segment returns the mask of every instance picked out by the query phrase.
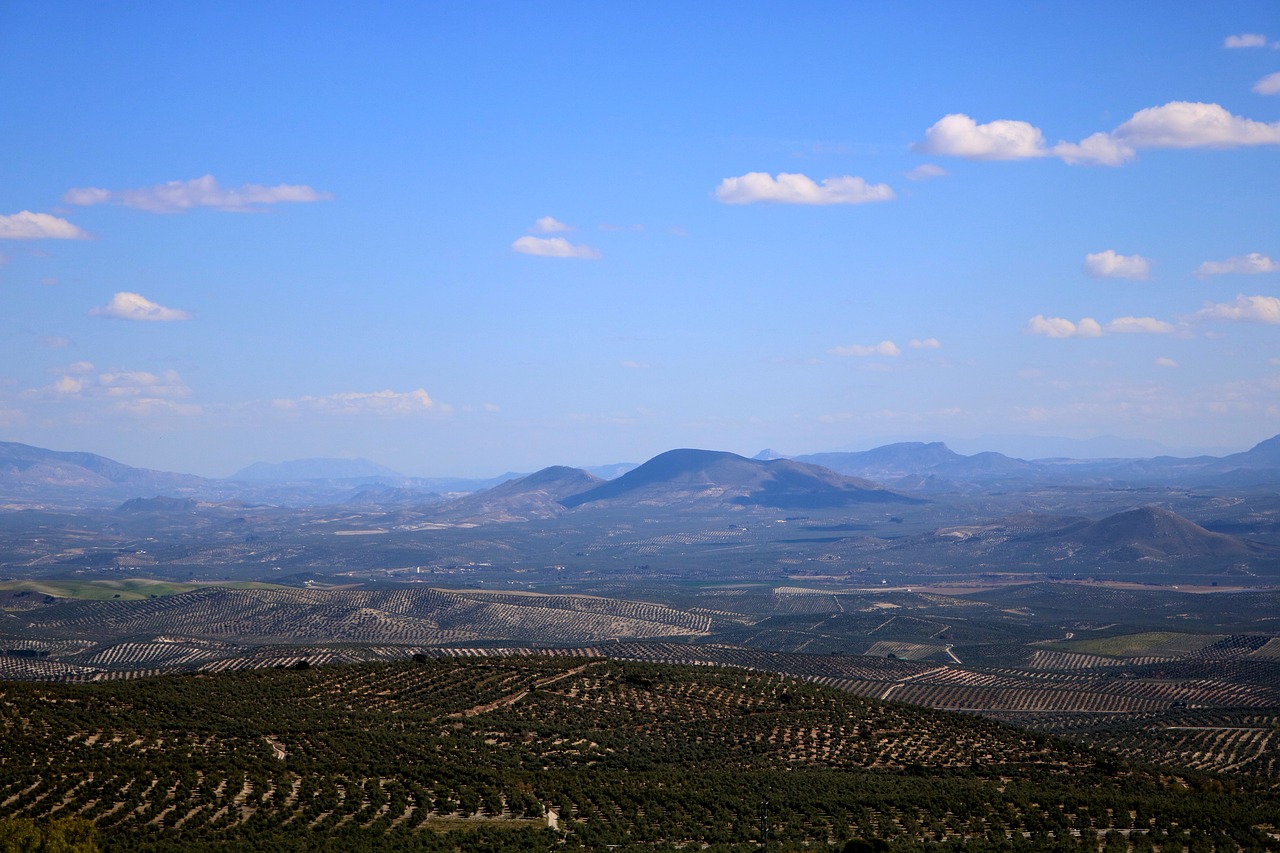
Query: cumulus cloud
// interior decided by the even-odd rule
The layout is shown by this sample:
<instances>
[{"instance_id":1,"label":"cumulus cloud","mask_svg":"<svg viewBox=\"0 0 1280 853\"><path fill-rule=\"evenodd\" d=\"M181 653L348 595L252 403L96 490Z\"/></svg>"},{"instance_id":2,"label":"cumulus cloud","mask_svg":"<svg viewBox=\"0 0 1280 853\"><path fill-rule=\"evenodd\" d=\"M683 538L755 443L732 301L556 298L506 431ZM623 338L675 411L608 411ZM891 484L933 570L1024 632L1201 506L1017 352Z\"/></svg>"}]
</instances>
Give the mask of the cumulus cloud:
<instances>
[{"instance_id":1,"label":"cumulus cloud","mask_svg":"<svg viewBox=\"0 0 1280 853\"><path fill-rule=\"evenodd\" d=\"M925 181L945 176L949 173L943 168L935 164L927 163L916 166L904 175L910 180L915 181Z\"/></svg>"},{"instance_id":2,"label":"cumulus cloud","mask_svg":"<svg viewBox=\"0 0 1280 853\"><path fill-rule=\"evenodd\" d=\"M805 175L797 173L779 173L775 178L764 172L751 172L741 176L725 178L715 190L715 198L724 204L741 204L764 203L816 205L857 204L886 201L894 199L894 191L886 184L868 184L862 177L846 176L826 178L819 185Z\"/></svg>"},{"instance_id":3,"label":"cumulus cloud","mask_svg":"<svg viewBox=\"0 0 1280 853\"><path fill-rule=\"evenodd\" d=\"M173 181L149 187L113 191L95 187L73 188L64 193L63 201L72 205L87 206L111 203L158 213L179 213L193 208L206 207L229 212L244 212L260 209L264 206L281 203L307 203L332 200L332 193L318 191L306 185L285 185L267 186L256 184L247 184L237 188L223 188L211 174L187 181Z\"/></svg>"},{"instance_id":4,"label":"cumulus cloud","mask_svg":"<svg viewBox=\"0 0 1280 853\"><path fill-rule=\"evenodd\" d=\"M1280 94L1280 72L1274 72L1260 79L1251 89L1255 93L1265 95L1273 95Z\"/></svg>"},{"instance_id":5,"label":"cumulus cloud","mask_svg":"<svg viewBox=\"0 0 1280 853\"><path fill-rule=\"evenodd\" d=\"M1261 47L1265 47L1267 43L1267 39L1265 35L1256 33L1245 33L1243 34L1229 35L1224 40L1224 47L1230 49Z\"/></svg>"},{"instance_id":6,"label":"cumulus cloud","mask_svg":"<svg viewBox=\"0 0 1280 853\"><path fill-rule=\"evenodd\" d=\"M944 116L926 131L924 140L911 148L920 153L959 157L977 160L1012 160L1045 156L1047 152L1042 131L1027 122L1011 120L997 120L981 125L965 114L955 113Z\"/></svg>"},{"instance_id":7,"label":"cumulus cloud","mask_svg":"<svg viewBox=\"0 0 1280 853\"><path fill-rule=\"evenodd\" d=\"M570 231L575 229L551 216L544 216L536 220L533 226L529 229L531 233L538 234L556 233Z\"/></svg>"},{"instance_id":8,"label":"cumulus cloud","mask_svg":"<svg viewBox=\"0 0 1280 853\"><path fill-rule=\"evenodd\" d=\"M1280 271L1280 265L1267 256L1255 252L1218 261L1205 261L1195 270L1195 275L1200 278L1204 278L1229 274L1262 274Z\"/></svg>"},{"instance_id":9,"label":"cumulus cloud","mask_svg":"<svg viewBox=\"0 0 1280 853\"><path fill-rule=\"evenodd\" d=\"M87 313L92 316L99 316L127 320L161 322L181 321L190 319L190 314L183 310L164 307L136 293L126 292L117 292L107 305L93 308Z\"/></svg>"},{"instance_id":10,"label":"cumulus cloud","mask_svg":"<svg viewBox=\"0 0 1280 853\"><path fill-rule=\"evenodd\" d=\"M1104 333L1100 324L1092 318L1083 318L1077 323L1064 318L1036 315L1028 321L1027 332L1053 338L1094 337L1099 337Z\"/></svg>"},{"instance_id":11,"label":"cumulus cloud","mask_svg":"<svg viewBox=\"0 0 1280 853\"><path fill-rule=\"evenodd\" d=\"M1172 359L1167 357L1158 357L1154 363L1158 366L1173 368L1180 367L1179 363Z\"/></svg>"},{"instance_id":12,"label":"cumulus cloud","mask_svg":"<svg viewBox=\"0 0 1280 853\"><path fill-rule=\"evenodd\" d=\"M541 257L571 258L584 259L598 259L602 256L597 249L583 244L574 244L561 237L544 238L525 236L514 241L511 247L514 252Z\"/></svg>"},{"instance_id":13,"label":"cumulus cloud","mask_svg":"<svg viewBox=\"0 0 1280 853\"><path fill-rule=\"evenodd\" d=\"M1260 295L1252 296L1238 295L1234 302L1226 303L1209 304L1195 315L1198 319L1265 323L1270 324L1280 324L1280 298Z\"/></svg>"},{"instance_id":14,"label":"cumulus cloud","mask_svg":"<svg viewBox=\"0 0 1280 853\"><path fill-rule=\"evenodd\" d=\"M1168 334L1174 332L1175 328L1172 324L1150 317L1135 317L1127 316L1114 319L1106 325L1105 330L1109 333L1131 333Z\"/></svg>"},{"instance_id":15,"label":"cumulus cloud","mask_svg":"<svg viewBox=\"0 0 1280 853\"><path fill-rule=\"evenodd\" d=\"M1268 124L1236 116L1217 104L1185 102L1172 102L1162 106L1142 109L1112 132L1112 136L1135 148L1196 148L1201 147L1228 148L1244 146L1280 144L1280 122Z\"/></svg>"},{"instance_id":16,"label":"cumulus cloud","mask_svg":"<svg viewBox=\"0 0 1280 853\"><path fill-rule=\"evenodd\" d=\"M0 216L0 239L87 239L90 235L67 220L48 214L24 211L14 214Z\"/></svg>"},{"instance_id":17,"label":"cumulus cloud","mask_svg":"<svg viewBox=\"0 0 1280 853\"><path fill-rule=\"evenodd\" d=\"M957 113L945 116L926 131L924 140L912 146L913 150L923 153L960 157L973 160L1015 160L1054 156L1068 163L1118 166L1132 159L1141 148L1231 148L1245 146L1280 144L1280 123L1265 123L1234 115L1218 104L1190 102L1172 102L1141 110L1110 132L1098 132L1076 143L1061 141L1051 147L1046 144L1041 130L1028 122L1002 119L981 125L967 115Z\"/></svg>"},{"instance_id":18,"label":"cumulus cloud","mask_svg":"<svg viewBox=\"0 0 1280 853\"><path fill-rule=\"evenodd\" d=\"M1110 249L1102 252L1087 254L1083 266L1085 273L1094 278L1114 278L1145 279L1149 276L1151 265L1149 260L1139 255L1122 255Z\"/></svg>"},{"instance_id":19,"label":"cumulus cloud","mask_svg":"<svg viewBox=\"0 0 1280 853\"><path fill-rule=\"evenodd\" d=\"M885 340L875 345L867 345L853 344L834 347L829 351L832 355L861 357L874 356L899 356L901 352L900 348L890 340Z\"/></svg>"},{"instance_id":20,"label":"cumulus cloud","mask_svg":"<svg viewBox=\"0 0 1280 853\"><path fill-rule=\"evenodd\" d=\"M940 349L942 345L937 338L930 337L925 339L912 339L909 343L909 347L916 349Z\"/></svg>"},{"instance_id":21,"label":"cumulus cloud","mask_svg":"<svg viewBox=\"0 0 1280 853\"><path fill-rule=\"evenodd\" d=\"M359 414L400 415L427 412L441 408L423 389L408 392L398 392L390 390L371 392L348 392L322 396L306 396L295 399L278 399L272 402L277 409L291 410L300 408L342 414Z\"/></svg>"}]
</instances>

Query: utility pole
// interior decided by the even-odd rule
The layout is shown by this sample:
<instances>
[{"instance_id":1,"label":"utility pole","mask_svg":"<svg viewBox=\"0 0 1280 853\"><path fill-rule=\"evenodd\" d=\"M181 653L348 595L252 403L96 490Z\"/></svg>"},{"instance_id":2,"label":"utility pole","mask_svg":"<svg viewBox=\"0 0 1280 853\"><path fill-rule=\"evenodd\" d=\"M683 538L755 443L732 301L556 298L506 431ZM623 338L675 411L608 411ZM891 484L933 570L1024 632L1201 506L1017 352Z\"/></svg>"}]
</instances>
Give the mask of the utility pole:
<instances>
[{"instance_id":1,"label":"utility pole","mask_svg":"<svg viewBox=\"0 0 1280 853\"><path fill-rule=\"evenodd\" d=\"M763 798L758 807L758 815L760 822L760 828L761 846L767 849L768 841L768 829L769 801Z\"/></svg>"}]
</instances>

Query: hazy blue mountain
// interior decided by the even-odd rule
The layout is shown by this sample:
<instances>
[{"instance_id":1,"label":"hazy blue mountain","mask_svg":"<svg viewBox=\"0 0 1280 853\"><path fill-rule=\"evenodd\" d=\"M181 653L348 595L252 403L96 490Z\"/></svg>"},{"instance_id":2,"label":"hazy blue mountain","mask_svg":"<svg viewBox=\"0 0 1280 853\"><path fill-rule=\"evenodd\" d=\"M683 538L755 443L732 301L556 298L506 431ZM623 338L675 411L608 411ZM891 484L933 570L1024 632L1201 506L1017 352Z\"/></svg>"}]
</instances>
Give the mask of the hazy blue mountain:
<instances>
[{"instance_id":1,"label":"hazy blue mountain","mask_svg":"<svg viewBox=\"0 0 1280 853\"><path fill-rule=\"evenodd\" d=\"M207 489L213 482L197 476L156 471L132 467L92 453L55 451L12 442L0 442L0 496L37 501L57 501L69 503L114 503L144 494L171 493L190 493Z\"/></svg>"},{"instance_id":2,"label":"hazy blue mountain","mask_svg":"<svg viewBox=\"0 0 1280 853\"><path fill-rule=\"evenodd\" d=\"M612 480L638 467L638 463L625 462L594 466L584 466L582 470L589 472L595 476L605 480Z\"/></svg>"},{"instance_id":3,"label":"hazy blue mountain","mask_svg":"<svg viewBox=\"0 0 1280 853\"><path fill-rule=\"evenodd\" d=\"M307 480L358 479L381 478L404 479L404 475L364 458L309 458L275 463L257 462L239 470L228 478L233 480L285 482Z\"/></svg>"}]
</instances>

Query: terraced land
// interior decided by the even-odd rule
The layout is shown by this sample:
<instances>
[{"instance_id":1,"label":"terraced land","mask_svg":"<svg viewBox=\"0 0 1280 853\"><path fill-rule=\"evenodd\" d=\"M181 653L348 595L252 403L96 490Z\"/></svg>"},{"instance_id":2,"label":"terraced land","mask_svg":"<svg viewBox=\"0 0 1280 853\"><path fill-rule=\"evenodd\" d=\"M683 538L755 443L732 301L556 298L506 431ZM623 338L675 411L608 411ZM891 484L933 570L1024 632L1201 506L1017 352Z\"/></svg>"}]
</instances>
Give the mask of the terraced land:
<instances>
[{"instance_id":1,"label":"terraced land","mask_svg":"<svg viewBox=\"0 0 1280 853\"><path fill-rule=\"evenodd\" d=\"M1273 787L1242 774L1229 781L1200 772L1131 766L1104 752L978 718L868 699L769 672L566 657L479 657L172 676L88 685L0 683L0 817L50 822L69 815L94 822L110 850L431 850L674 849L757 850L763 840L779 849L824 848L855 839L885 839L901 850L948 842L955 849L989 849L993 842L1024 848L1111 849L1279 849L1280 806Z\"/></svg>"}]
</instances>

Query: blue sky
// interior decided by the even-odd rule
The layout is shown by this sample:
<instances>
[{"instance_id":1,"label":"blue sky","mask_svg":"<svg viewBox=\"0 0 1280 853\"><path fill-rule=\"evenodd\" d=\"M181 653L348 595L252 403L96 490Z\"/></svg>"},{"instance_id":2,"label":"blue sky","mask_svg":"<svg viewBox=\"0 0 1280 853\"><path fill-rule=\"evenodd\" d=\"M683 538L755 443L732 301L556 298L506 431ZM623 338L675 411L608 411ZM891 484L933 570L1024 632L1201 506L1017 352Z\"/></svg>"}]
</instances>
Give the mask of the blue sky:
<instances>
[{"instance_id":1,"label":"blue sky","mask_svg":"<svg viewBox=\"0 0 1280 853\"><path fill-rule=\"evenodd\" d=\"M1280 432L1280 8L1268 3L670 3L174 4L0 3L0 113L4 118L0 226L0 439L101 453L135 465L222 476L252 462L320 456L363 456L413 475L489 475L550 465L639 461L676 446L799 454L903 440L1009 435L1149 438L1175 449L1241 449Z\"/></svg>"}]
</instances>

